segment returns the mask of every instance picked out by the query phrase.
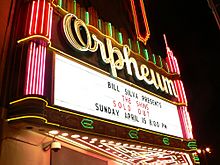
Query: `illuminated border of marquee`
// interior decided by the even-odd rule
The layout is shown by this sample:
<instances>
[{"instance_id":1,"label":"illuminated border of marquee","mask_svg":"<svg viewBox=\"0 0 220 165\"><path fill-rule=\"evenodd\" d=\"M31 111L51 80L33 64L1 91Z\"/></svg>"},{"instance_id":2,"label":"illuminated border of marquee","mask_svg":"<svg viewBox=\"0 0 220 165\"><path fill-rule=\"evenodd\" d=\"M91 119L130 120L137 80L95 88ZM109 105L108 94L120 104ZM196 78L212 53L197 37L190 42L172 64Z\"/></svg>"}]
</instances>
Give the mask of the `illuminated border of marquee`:
<instances>
[{"instance_id":1,"label":"illuminated border of marquee","mask_svg":"<svg viewBox=\"0 0 220 165\"><path fill-rule=\"evenodd\" d=\"M30 97L25 97L11 102L9 103L11 106L14 105L21 103L24 101L31 100L37 100L41 101L45 103L45 107L50 109L51 110L62 112L67 114L74 115L82 117L87 118L98 121L111 124L113 125L122 127L130 129L135 130L146 132L161 136L164 136L179 140L183 141L183 138L165 134L148 130L141 128L137 128L133 126L130 126L122 124L115 122L104 120L103 119L94 117L81 114L71 111L63 109L64 108L59 108L49 105L48 101L40 97L28 96ZM52 126L56 126L60 128L61 126L60 124L49 122L47 118L41 116L33 115L25 115L23 116L13 117L6 119L7 122L19 120L32 118L33 119L39 119L43 121L44 121L44 123ZM73 128L67 127L66 126L64 127L70 130L74 130ZM193 139L189 139L185 141L190 141ZM177 149L181 149L172 147L170 148ZM190 150L185 150L188 151L192 151L192 149L188 149Z\"/></svg>"}]
</instances>

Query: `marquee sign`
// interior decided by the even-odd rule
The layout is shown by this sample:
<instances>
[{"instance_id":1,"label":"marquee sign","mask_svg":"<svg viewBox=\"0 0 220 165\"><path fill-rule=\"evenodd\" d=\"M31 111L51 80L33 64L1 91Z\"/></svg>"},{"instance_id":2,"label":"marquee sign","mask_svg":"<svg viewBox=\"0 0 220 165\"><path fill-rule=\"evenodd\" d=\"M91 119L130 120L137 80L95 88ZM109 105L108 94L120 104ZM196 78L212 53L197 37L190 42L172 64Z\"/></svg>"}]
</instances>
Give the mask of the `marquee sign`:
<instances>
[{"instance_id":1,"label":"marquee sign","mask_svg":"<svg viewBox=\"0 0 220 165\"><path fill-rule=\"evenodd\" d=\"M110 24L98 18L93 19L97 13L90 10L86 11L75 3L74 12L61 10L55 3L48 3L44 0L40 1L32 1L29 6L29 16L27 19L27 37L19 40L18 43L27 44L27 49L26 70L22 78L25 80L24 89L21 93L25 96L32 95L45 96L49 98L54 98L55 105L65 107L77 111L105 119L147 129L181 137L192 138L192 129L190 119L187 110L187 102L182 82L180 79L180 74L177 61L166 43L168 57L163 61L152 54L148 56L147 49L139 47L138 53L135 52L138 47L138 43L130 43L126 32L122 33L116 29L108 26ZM58 67L60 62L59 57L54 61L47 56L52 55L52 51L64 55L71 56L79 61L83 61L83 64L87 69L71 63L71 60L61 63L63 67ZM145 15L143 6L144 6L143 0L135 1L131 0L132 9L134 13L140 11ZM148 30L142 30L140 24L136 27L137 32L143 40L147 39L149 36ZM118 37L118 40L115 34L125 34L125 39L121 43ZM65 73L64 75L52 77L51 71L56 73ZM47 65L56 61L55 69ZM81 81L82 75L87 78L84 79L85 83ZM112 29L115 35L113 36L109 35ZM87 66L90 68L85 75L83 71L88 69ZM56 85L51 87L51 79ZM46 71L50 73L46 77L45 75ZM142 50L146 60L141 54ZM55 87L55 92L50 88ZM69 69L63 70L69 65ZM45 9L41 12L40 8ZM52 31L57 33L51 34ZM43 24L46 20L47 24ZM76 74L77 72L81 75Z\"/></svg>"},{"instance_id":2,"label":"marquee sign","mask_svg":"<svg viewBox=\"0 0 220 165\"><path fill-rule=\"evenodd\" d=\"M180 137L183 137L178 113L177 106L149 94L145 92L130 86L115 79L91 69L63 56L56 54L55 57L55 69L54 92L54 104L63 107L76 111L113 121L137 127L159 132Z\"/></svg>"}]
</instances>

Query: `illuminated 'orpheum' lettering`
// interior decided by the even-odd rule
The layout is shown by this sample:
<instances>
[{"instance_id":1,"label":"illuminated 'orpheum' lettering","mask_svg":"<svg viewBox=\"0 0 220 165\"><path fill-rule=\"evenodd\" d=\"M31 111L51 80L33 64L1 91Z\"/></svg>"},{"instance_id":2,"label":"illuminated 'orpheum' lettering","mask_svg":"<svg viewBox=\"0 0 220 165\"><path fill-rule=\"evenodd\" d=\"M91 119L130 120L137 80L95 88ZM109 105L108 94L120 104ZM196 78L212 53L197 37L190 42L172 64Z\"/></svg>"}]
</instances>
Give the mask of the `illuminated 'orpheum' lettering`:
<instances>
[{"instance_id":1,"label":"illuminated 'orpheum' lettering","mask_svg":"<svg viewBox=\"0 0 220 165\"><path fill-rule=\"evenodd\" d=\"M117 77L117 71L121 70L125 68L128 75L133 76L132 67L134 71L134 75L138 80L143 81L149 85L153 85L157 89L174 96L177 97L177 93L175 89L173 81L155 71L148 67L144 64L138 65L136 59L130 56L131 49L127 45L123 45L123 49L121 50L117 47L113 47L112 40L108 37L106 37L106 43L104 43L100 40L99 40L95 34L91 34L85 23L72 14L66 14L63 20L63 30L66 37L68 41L73 47L79 51L87 51L94 52L99 49L101 57L103 62L110 65L111 71L112 76ZM82 33L80 29L83 29L85 36L82 37ZM74 21L72 28L72 21Z\"/></svg>"}]
</instances>

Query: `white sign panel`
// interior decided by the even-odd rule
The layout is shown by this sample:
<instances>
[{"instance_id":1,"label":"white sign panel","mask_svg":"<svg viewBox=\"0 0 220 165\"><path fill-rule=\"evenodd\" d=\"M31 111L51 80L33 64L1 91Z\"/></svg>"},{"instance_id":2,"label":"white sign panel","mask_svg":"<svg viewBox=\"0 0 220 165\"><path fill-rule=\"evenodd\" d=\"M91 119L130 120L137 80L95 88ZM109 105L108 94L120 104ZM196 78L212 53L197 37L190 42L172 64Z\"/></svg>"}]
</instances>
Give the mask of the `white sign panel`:
<instances>
[{"instance_id":1,"label":"white sign panel","mask_svg":"<svg viewBox=\"0 0 220 165\"><path fill-rule=\"evenodd\" d=\"M88 68L62 56L56 54L55 65L54 95L54 104L60 106L76 111L113 121L133 126L163 133L180 137L183 137L178 113L177 106L140 90L135 88Z\"/></svg>"}]
</instances>

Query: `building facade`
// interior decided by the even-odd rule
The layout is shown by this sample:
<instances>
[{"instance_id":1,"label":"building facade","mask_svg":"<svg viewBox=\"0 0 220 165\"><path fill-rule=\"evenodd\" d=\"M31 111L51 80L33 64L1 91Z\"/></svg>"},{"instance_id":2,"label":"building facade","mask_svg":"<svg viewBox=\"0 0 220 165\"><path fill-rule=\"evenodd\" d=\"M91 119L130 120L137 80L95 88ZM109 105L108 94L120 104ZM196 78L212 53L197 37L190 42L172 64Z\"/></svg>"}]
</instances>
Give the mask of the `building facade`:
<instances>
[{"instance_id":1,"label":"building facade","mask_svg":"<svg viewBox=\"0 0 220 165\"><path fill-rule=\"evenodd\" d=\"M154 54L148 42L150 33L144 1L124 0L119 1L83 0L19 0L2 2L1 18L2 22L1 33L0 79L1 119L1 147L0 164L9 165L16 164L67 165L72 164L83 165L88 163L92 165L137 164L200 164L196 153L196 141L193 137L192 130L183 83L181 79L177 60L164 37L166 48L166 59Z\"/></svg>"}]
</instances>

